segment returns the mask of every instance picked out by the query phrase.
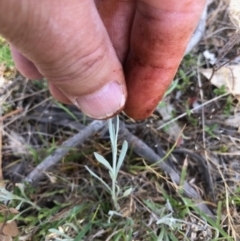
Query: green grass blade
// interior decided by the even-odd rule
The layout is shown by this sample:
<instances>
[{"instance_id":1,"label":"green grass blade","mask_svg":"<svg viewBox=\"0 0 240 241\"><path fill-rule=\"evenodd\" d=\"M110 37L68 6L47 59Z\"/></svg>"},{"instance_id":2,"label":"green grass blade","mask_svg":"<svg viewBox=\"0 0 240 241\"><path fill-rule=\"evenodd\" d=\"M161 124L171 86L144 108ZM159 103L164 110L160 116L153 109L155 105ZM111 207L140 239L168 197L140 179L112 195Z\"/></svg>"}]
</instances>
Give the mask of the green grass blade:
<instances>
[{"instance_id":1,"label":"green grass blade","mask_svg":"<svg viewBox=\"0 0 240 241\"><path fill-rule=\"evenodd\" d=\"M85 226L83 229L77 236L74 240L75 241L82 241L85 236L85 235L92 227L92 223L91 222L86 225Z\"/></svg>"},{"instance_id":2,"label":"green grass blade","mask_svg":"<svg viewBox=\"0 0 240 241\"><path fill-rule=\"evenodd\" d=\"M172 91L173 91L177 88L179 80L180 79L177 79L173 81L172 82L170 86L165 93L164 96L165 97L172 93Z\"/></svg>"},{"instance_id":3,"label":"green grass blade","mask_svg":"<svg viewBox=\"0 0 240 241\"><path fill-rule=\"evenodd\" d=\"M69 109L59 102L55 101L56 105L60 107L62 109L71 117L76 121L78 121L78 119Z\"/></svg>"}]
</instances>

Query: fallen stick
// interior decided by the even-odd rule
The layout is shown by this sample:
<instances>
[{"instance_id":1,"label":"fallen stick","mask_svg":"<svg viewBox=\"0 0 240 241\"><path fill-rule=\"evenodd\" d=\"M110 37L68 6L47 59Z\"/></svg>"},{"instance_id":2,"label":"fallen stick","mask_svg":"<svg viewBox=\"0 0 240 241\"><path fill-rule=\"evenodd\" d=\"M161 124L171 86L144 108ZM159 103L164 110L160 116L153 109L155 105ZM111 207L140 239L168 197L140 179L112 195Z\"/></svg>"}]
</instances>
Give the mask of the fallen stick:
<instances>
[{"instance_id":1,"label":"fallen stick","mask_svg":"<svg viewBox=\"0 0 240 241\"><path fill-rule=\"evenodd\" d=\"M8 118L13 116L14 115L21 113L23 110L22 108L17 108L17 109L10 112L2 116L0 116L0 120L1 122Z\"/></svg>"},{"instance_id":2,"label":"fallen stick","mask_svg":"<svg viewBox=\"0 0 240 241\"><path fill-rule=\"evenodd\" d=\"M131 146L133 150L137 155L142 157L147 161L154 164L157 163L158 166L165 172L169 175L173 183L179 185L180 181L180 175L178 171L176 170L166 162L164 161L165 160L161 161L162 160L164 156L160 156L155 153L150 147L137 137L131 133L122 125L120 132L123 138L124 139L128 142L129 146ZM204 202L198 193L197 193L195 189L191 187L188 182L185 181L183 186L183 190L185 194L185 195L198 201L196 205L199 209L201 211L210 217L214 219L213 213L211 211L204 203Z\"/></svg>"},{"instance_id":3,"label":"fallen stick","mask_svg":"<svg viewBox=\"0 0 240 241\"><path fill-rule=\"evenodd\" d=\"M70 149L77 146L85 141L90 137L102 129L106 125L106 121L93 121L92 123L80 132L64 142L63 142L62 146L57 149L54 153L49 156L42 162L26 177L24 181L33 184L43 177L44 173L50 169L54 166L65 156L66 156ZM144 142L128 131L128 129L121 125L120 132L122 136L132 147L134 152L138 155L142 157L151 163L158 163L157 165L165 172L169 175L171 179L174 183L179 184L180 182L180 174L170 165L164 161L159 161L163 158L158 155L146 144ZM201 201L196 206L203 212L213 218L213 214L209 209L203 202L199 194L186 182L184 182L183 189L187 196L196 200Z\"/></svg>"},{"instance_id":4,"label":"fallen stick","mask_svg":"<svg viewBox=\"0 0 240 241\"><path fill-rule=\"evenodd\" d=\"M106 125L106 121L99 121L95 120L84 129L75 135L64 142L63 141L62 146L61 146L32 170L24 180L26 182L34 184L35 183L40 179L43 177L44 173L50 169L54 166L65 156L66 156L70 149L79 145L85 141L95 134L100 130Z\"/></svg>"}]
</instances>

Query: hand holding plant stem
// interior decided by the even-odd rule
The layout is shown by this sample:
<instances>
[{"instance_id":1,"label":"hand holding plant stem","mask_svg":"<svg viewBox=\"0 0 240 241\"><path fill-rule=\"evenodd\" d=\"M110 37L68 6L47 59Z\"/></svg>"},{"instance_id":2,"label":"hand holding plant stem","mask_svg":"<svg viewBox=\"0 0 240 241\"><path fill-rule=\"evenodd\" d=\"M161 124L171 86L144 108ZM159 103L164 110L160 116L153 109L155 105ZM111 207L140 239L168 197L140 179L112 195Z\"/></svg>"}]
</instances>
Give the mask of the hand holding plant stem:
<instances>
[{"instance_id":1,"label":"hand holding plant stem","mask_svg":"<svg viewBox=\"0 0 240 241\"><path fill-rule=\"evenodd\" d=\"M113 124L113 120L112 119L108 120L109 131L111 144L112 152L112 167L109 163L104 157L97 153L94 153L95 157L96 157L97 161L104 165L108 170L110 176L112 180L112 187L111 187L100 177L86 166L85 167L90 173L93 176L102 182L107 189L111 194L113 203L116 210L119 210L118 200L119 196L121 190L117 184L117 179L120 168L125 158L128 147L128 145L126 141L123 142L122 148L118 158L117 148L117 144L119 128L119 118L117 115L116 120L116 125ZM132 189L128 189L124 192L123 197L129 195Z\"/></svg>"},{"instance_id":2,"label":"hand holding plant stem","mask_svg":"<svg viewBox=\"0 0 240 241\"><path fill-rule=\"evenodd\" d=\"M108 1L73 0L69 1L61 0L55 1L43 0L39 1L19 0L0 0L0 34L10 43L13 58L19 71L29 79L39 79L45 77L48 81L49 90L57 100L67 104L72 103L93 119L106 119L118 113L123 109L126 114L134 119L144 119L151 115L170 84L175 75L184 54L189 41L199 21L207 0L172 0L168 1L162 0ZM239 1L234 0L234 11Z\"/></svg>"}]
</instances>

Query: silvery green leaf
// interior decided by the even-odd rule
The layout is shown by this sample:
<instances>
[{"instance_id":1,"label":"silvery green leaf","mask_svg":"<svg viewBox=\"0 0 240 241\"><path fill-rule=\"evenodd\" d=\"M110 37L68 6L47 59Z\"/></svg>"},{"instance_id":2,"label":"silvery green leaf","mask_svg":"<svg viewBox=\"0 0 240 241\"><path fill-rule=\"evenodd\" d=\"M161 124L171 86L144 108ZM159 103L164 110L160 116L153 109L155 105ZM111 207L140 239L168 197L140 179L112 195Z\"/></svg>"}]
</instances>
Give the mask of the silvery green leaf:
<instances>
[{"instance_id":1,"label":"silvery green leaf","mask_svg":"<svg viewBox=\"0 0 240 241\"><path fill-rule=\"evenodd\" d=\"M116 135L115 128L114 124L112 124L112 132L113 136L112 141L114 143L116 139Z\"/></svg>"},{"instance_id":2,"label":"silvery green leaf","mask_svg":"<svg viewBox=\"0 0 240 241\"><path fill-rule=\"evenodd\" d=\"M17 186L19 189L22 195L23 196L27 199L24 189L25 187L22 183L18 183Z\"/></svg>"},{"instance_id":3,"label":"silvery green leaf","mask_svg":"<svg viewBox=\"0 0 240 241\"><path fill-rule=\"evenodd\" d=\"M109 175L112 180L114 179L115 174L111 171L109 171Z\"/></svg>"},{"instance_id":4,"label":"silvery green leaf","mask_svg":"<svg viewBox=\"0 0 240 241\"><path fill-rule=\"evenodd\" d=\"M25 202L28 203L34 207L39 210L39 207L35 204L29 200L18 196L10 192L4 188L0 188L0 201L5 202L3 201L7 201L18 200L22 202L18 205L18 206Z\"/></svg>"},{"instance_id":5,"label":"silvery green leaf","mask_svg":"<svg viewBox=\"0 0 240 241\"><path fill-rule=\"evenodd\" d=\"M178 219L174 219L176 218L172 217L172 213L171 213L167 215L164 215L166 216L160 218L156 223L159 224L163 224L167 225L171 228L181 227L179 226L181 226Z\"/></svg>"},{"instance_id":6,"label":"silvery green leaf","mask_svg":"<svg viewBox=\"0 0 240 241\"><path fill-rule=\"evenodd\" d=\"M166 229L162 228L157 240L158 241L165 241L164 238L165 234L164 236L165 230Z\"/></svg>"},{"instance_id":7,"label":"silvery green leaf","mask_svg":"<svg viewBox=\"0 0 240 241\"><path fill-rule=\"evenodd\" d=\"M123 196L123 197L127 197L128 196L132 193L133 189L131 186L129 189L128 187L128 189L124 191Z\"/></svg>"},{"instance_id":8,"label":"silvery green leaf","mask_svg":"<svg viewBox=\"0 0 240 241\"><path fill-rule=\"evenodd\" d=\"M167 200L166 205L165 205L168 211L170 211L172 214L174 212L171 204L167 198Z\"/></svg>"},{"instance_id":9,"label":"silvery green leaf","mask_svg":"<svg viewBox=\"0 0 240 241\"><path fill-rule=\"evenodd\" d=\"M25 199L14 194L10 192L4 188L0 188L0 201L3 201L1 202L5 201L18 200L22 202L28 202L28 200L25 200Z\"/></svg>"},{"instance_id":10,"label":"silvery green leaf","mask_svg":"<svg viewBox=\"0 0 240 241\"><path fill-rule=\"evenodd\" d=\"M166 237L165 241L170 241L169 236L167 234Z\"/></svg>"},{"instance_id":11,"label":"silvery green leaf","mask_svg":"<svg viewBox=\"0 0 240 241\"><path fill-rule=\"evenodd\" d=\"M96 174L92 171L86 166L85 167L89 172L89 173L100 181L103 183L101 184L104 184L108 191L111 193L111 189L108 184L104 181Z\"/></svg>"},{"instance_id":12,"label":"silvery green leaf","mask_svg":"<svg viewBox=\"0 0 240 241\"><path fill-rule=\"evenodd\" d=\"M21 201L16 208L16 210L20 210L21 207L23 203L23 201Z\"/></svg>"},{"instance_id":13,"label":"silvery green leaf","mask_svg":"<svg viewBox=\"0 0 240 241\"><path fill-rule=\"evenodd\" d=\"M56 229L49 229L49 232L53 233L59 236L61 236L65 238L70 241L74 239L71 238L66 234ZM66 240L64 239L61 240Z\"/></svg>"},{"instance_id":14,"label":"silvery green leaf","mask_svg":"<svg viewBox=\"0 0 240 241\"><path fill-rule=\"evenodd\" d=\"M122 214L118 212L111 210L108 212L109 217L110 216L111 216L115 215L121 217L122 217Z\"/></svg>"},{"instance_id":15,"label":"silvery green leaf","mask_svg":"<svg viewBox=\"0 0 240 241\"><path fill-rule=\"evenodd\" d=\"M119 157L116 169L116 173L118 173L120 169L125 158L128 147L128 145L127 141L124 140L121 151Z\"/></svg>"},{"instance_id":16,"label":"silvery green leaf","mask_svg":"<svg viewBox=\"0 0 240 241\"><path fill-rule=\"evenodd\" d=\"M116 183L115 185L117 190L116 191L117 194L115 195L118 197L120 193L121 189L120 188Z\"/></svg>"},{"instance_id":17,"label":"silvery green leaf","mask_svg":"<svg viewBox=\"0 0 240 241\"><path fill-rule=\"evenodd\" d=\"M116 130L115 132L116 142L117 140L119 129L119 117L117 114L116 119Z\"/></svg>"},{"instance_id":18,"label":"silvery green leaf","mask_svg":"<svg viewBox=\"0 0 240 241\"><path fill-rule=\"evenodd\" d=\"M112 168L109 163L104 157L99 154L95 152L94 153L95 158L99 161L97 162L99 162L105 166L108 170L112 171Z\"/></svg>"},{"instance_id":19,"label":"silvery green leaf","mask_svg":"<svg viewBox=\"0 0 240 241\"><path fill-rule=\"evenodd\" d=\"M15 195L8 191L4 188L0 188L0 201L6 201L10 200L15 199Z\"/></svg>"},{"instance_id":20,"label":"silvery green leaf","mask_svg":"<svg viewBox=\"0 0 240 241\"><path fill-rule=\"evenodd\" d=\"M79 230L77 226L70 222L68 222L64 224L64 227L71 227L77 234L79 231Z\"/></svg>"},{"instance_id":21,"label":"silvery green leaf","mask_svg":"<svg viewBox=\"0 0 240 241\"><path fill-rule=\"evenodd\" d=\"M118 139L119 125L119 116L117 116L116 119L116 124L114 125L113 126L114 137L113 148L112 148L115 155L117 158L117 143Z\"/></svg>"},{"instance_id":22,"label":"silvery green leaf","mask_svg":"<svg viewBox=\"0 0 240 241\"><path fill-rule=\"evenodd\" d=\"M111 144L113 147L113 145L115 138L115 130L112 122L112 118L108 120L109 131Z\"/></svg>"},{"instance_id":23,"label":"silvery green leaf","mask_svg":"<svg viewBox=\"0 0 240 241\"><path fill-rule=\"evenodd\" d=\"M122 214L115 211L110 210L108 213L109 217L108 219L108 223L112 222L111 221L111 218L115 215L121 217L122 217Z\"/></svg>"}]
</instances>

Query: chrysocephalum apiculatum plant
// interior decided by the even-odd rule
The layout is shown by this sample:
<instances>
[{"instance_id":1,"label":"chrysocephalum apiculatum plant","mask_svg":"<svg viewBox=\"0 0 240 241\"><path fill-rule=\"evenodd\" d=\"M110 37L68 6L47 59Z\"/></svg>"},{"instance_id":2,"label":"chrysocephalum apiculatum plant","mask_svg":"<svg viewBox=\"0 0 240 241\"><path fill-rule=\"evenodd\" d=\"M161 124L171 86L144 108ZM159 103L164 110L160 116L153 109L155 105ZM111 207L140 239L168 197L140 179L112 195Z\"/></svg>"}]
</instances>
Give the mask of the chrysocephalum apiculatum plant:
<instances>
[{"instance_id":1,"label":"chrysocephalum apiculatum plant","mask_svg":"<svg viewBox=\"0 0 240 241\"><path fill-rule=\"evenodd\" d=\"M112 152L112 167L110 164L104 157L99 154L95 152L94 155L98 162L99 162L107 168L112 181L112 185L111 186L107 184L104 180L86 166L85 167L90 173L93 176L99 180L104 185L111 195L114 207L118 212L119 209L118 200L120 197L121 190L117 183L117 179L119 171L125 158L128 147L128 143L124 140L119 156L118 155L118 149L117 145L119 129L119 118L117 115L116 119L116 123L114 126L113 121L113 119L109 119L108 122L109 131L111 144ZM132 189L133 188L130 188L125 191L121 197L125 197L129 195L131 193Z\"/></svg>"}]
</instances>

